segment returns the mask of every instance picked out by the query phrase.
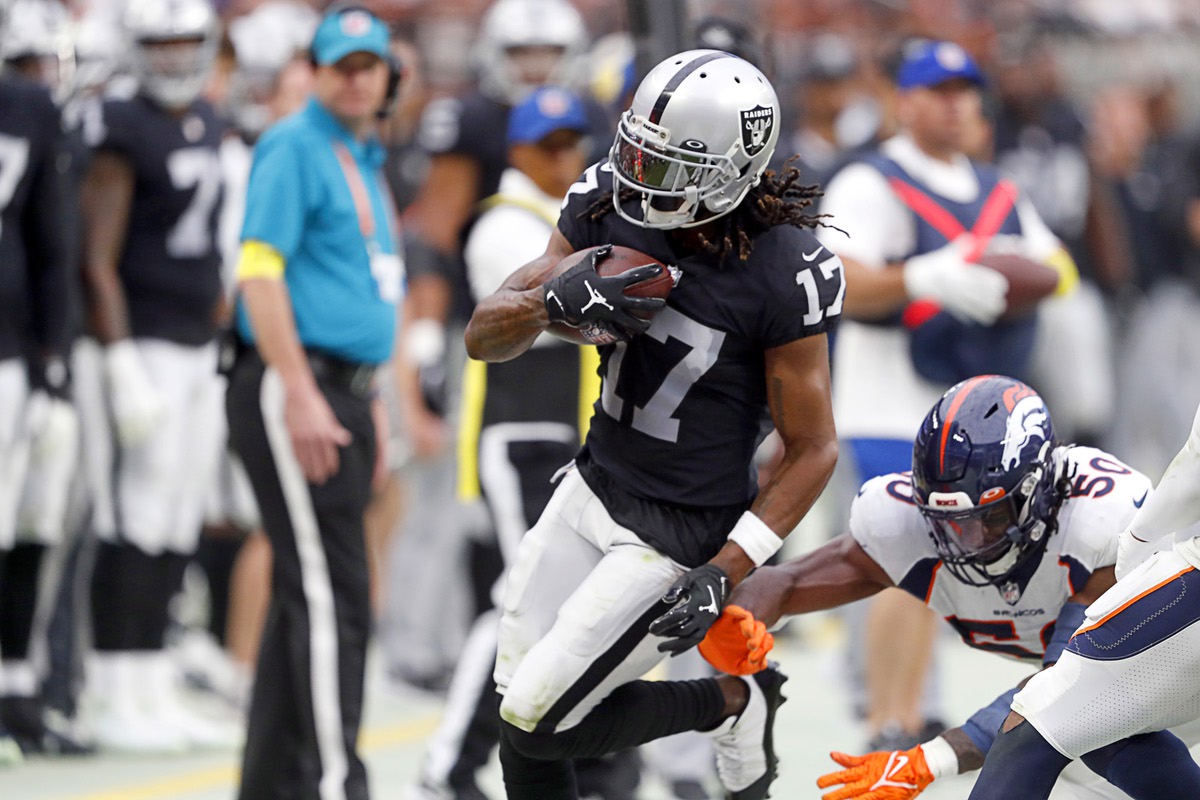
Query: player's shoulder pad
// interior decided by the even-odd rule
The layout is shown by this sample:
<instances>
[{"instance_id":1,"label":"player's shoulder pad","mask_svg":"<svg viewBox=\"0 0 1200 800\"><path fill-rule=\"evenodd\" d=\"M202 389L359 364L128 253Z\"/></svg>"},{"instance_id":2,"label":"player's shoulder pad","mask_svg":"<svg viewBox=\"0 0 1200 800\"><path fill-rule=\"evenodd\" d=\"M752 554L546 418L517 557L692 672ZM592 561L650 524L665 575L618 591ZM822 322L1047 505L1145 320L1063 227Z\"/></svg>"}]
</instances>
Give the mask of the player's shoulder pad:
<instances>
[{"instance_id":1,"label":"player's shoulder pad","mask_svg":"<svg viewBox=\"0 0 1200 800\"><path fill-rule=\"evenodd\" d=\"M864 483L851 506L849 527L851 535L876 562L898 583L917 561L937 556L927 532L926 525L912 496L911 474L906 472L879 476Z\"/></svg>"},{"instance_id":2,"label":"player's shoulder pad","mask_svg":"<svg viewBox=\"0 0 1200 800\"><path fill-rule=\"evenodd\" d=\"M768 302L772 304L785 303L791 312L801 315L805 327L823 329L840 317L846 289L844 267L839 257L823 245L810 229L780 224L771 228L755 237L747 267L757 276Z\"/></svg>"},{"instance_id":3,"label":"player's shoulder pad","mask_svg":"<svg viewBox=\"0 0 1200 800\"><path fill-rule=\"evenodd\" d=\"M1092 447L1072 446L1065 453L1067 473L1070 477L1070 492L1059 515L1062 552L1081 558L1102 558L1095 565L1100 567L1115 558L1115 547L1118 535L1126 527L1152 491L1152 483L1148 477L1124 463L1111 453Z\"/></svg>"},{"instance_id":4,"label":"player's shoulder pad","mask_svg":"<svg viewBox=\"0 0 1200 800\"><path fill-rule=\"evenodd\" d=\"M569 209L575 209L581 211L591 205L600 197L606 193L612 191L612 168L607 157L588 167L568 189L561 207L565 211Z\"/></svg>"}]
</instances>

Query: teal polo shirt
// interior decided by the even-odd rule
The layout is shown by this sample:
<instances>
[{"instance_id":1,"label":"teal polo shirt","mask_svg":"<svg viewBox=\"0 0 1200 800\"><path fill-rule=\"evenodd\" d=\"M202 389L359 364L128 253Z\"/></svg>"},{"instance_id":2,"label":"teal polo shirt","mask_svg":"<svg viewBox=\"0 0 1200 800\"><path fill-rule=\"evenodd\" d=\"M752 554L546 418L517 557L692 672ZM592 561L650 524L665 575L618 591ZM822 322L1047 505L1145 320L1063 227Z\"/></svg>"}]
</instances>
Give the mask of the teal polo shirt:
<instances>
[{"instance_id":1,"label":"teal polo shirt","mask_svg":"<svg viewBox=\"0 0 1200 800\"><path fill-rule=\"evenodd\" d=\"M261 240L282 254L285 264L284 273L301 345L354 362L381 364L390 358L394 344L401 277L380 269L390 255L392 266L399 268L399 244L391 196L381 174L386 152L375 138L360 143L313 97L304 109L272 126L256 144L248 187L241 241ZM236 312L239 333L247 342L254 343L253 329L241 301ZM361 188L357 207L352 182L365 189L370 205L370 219L359 219L366 208ZM339 161L339 149L356 163L358 178Z\"/></svg>"}]
</instances>

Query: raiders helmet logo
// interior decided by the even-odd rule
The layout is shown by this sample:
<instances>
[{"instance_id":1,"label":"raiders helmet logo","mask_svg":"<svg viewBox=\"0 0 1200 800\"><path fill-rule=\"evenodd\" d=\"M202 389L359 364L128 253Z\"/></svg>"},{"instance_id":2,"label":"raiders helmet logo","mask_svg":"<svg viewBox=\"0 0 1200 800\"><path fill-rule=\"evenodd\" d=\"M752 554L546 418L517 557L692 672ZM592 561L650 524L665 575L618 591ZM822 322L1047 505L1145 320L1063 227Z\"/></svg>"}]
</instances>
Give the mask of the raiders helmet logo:
<instances>
[{"instance_id":1,"label":"raiders helmet logo","mask_svg":"<svg viewBox=\"0 0 1200 800\"><path fill-rule=\"evenodd\" d=\"M748 156L753 157L763 150L770 138L775 122L774 108L759 105L751 109L740 111L741 125L741 136L743 147Z\"/></svg>"}]
</instances>

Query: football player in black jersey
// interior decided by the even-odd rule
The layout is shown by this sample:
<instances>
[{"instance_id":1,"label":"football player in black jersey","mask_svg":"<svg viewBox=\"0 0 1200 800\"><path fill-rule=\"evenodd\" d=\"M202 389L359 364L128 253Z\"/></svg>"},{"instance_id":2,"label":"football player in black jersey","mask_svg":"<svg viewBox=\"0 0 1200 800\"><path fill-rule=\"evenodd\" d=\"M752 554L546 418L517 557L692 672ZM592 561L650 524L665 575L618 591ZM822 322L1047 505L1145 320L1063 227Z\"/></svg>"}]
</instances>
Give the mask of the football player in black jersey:
<instances>
[{"instance_id":1,"label":"football player in black jersey","mask_svg":"<svg viewBox=\"0 0 1200 800\"><path fill-rule=\"evenodd\" d=\"M104 348L104 376L118 452L113 477L115 519L94 522L100 539L92 587L95 657L90 678L98 702L94 728L100 745L136 751L178 751L194 746L236 746L237 732L188 713L176 696L174 666L163 651L168 604L195 549L203 517L203 504L220 448L221 388L216 376L216 324L221 293L220 259L215 230L222 196L218 149L225 128L201 94L216 53L219 23L206 0L138 0L126 6L123 21L131 43L139 90L130 100L106 100L92 146L95 152L81 192L85 217L85 272L92 332Z\"/></svg>"},{"instance_id":2,"label":"football player in black jersey","mask_svg":"<svg viewBox=\"0 0 1200 800\"><path fill-rule=\"evenodd\" d=\"M538 522L520 544L504 600L497 666L502 733L501 758L509 798L573 797L569 758L594 756L686 730L709 731L717 751L719 775L731 798L764 798L776 771L770 735L785 676L770 668L751 678L648 683L637 679L664 656L694 646L719 614L731 588L777 551L825 485L838 455L830 403L827 334L840 316L844 287L841 264L808 230L818 221L804 212L814 190L796 186L799 173L763 174L778 139L779 104L772 86L754 66L725 52L699 49L670 57L648 73L621 119L609 160L593 165L571 189L545 254L519 270L476 308L465 337L469 354L487 362L516 358L552 323L566 323L601 345L602 392L586 442ZM624 286L659 272L651 265L614 277L599 277L592 269L611 243L636 249L680 271L668 301L626 297ZM753 458L768 413L786 449L780 468L757 498ZM595 247L577 265L552 278L553 269L567 254ZM651 323L635 315L656 312Z\"/></svg>"},{"instance_id":3,"label":"football player in black jersey","mask_svg":"<svg viewBox=\"0 0 1200 800\"><path fill-rule=\"evenodd\" d=\"M26 741L26 747L40 744L41 706L36 700L38 680L28 654L45 542L18 536L18 511L28 467L44 456L45 436L54 425L49 396L62 396L65 374L64 359L69 342L71 262L72 248L68 220L70 159L59 115L48 91L9 70L0 77L0 620L0 648L4 655L0 678L0 767L21 759L18 742L36 731L24 729L28 710L32 715L28 728L36 728L39 742Z\"/></svg>"}]
</instances>

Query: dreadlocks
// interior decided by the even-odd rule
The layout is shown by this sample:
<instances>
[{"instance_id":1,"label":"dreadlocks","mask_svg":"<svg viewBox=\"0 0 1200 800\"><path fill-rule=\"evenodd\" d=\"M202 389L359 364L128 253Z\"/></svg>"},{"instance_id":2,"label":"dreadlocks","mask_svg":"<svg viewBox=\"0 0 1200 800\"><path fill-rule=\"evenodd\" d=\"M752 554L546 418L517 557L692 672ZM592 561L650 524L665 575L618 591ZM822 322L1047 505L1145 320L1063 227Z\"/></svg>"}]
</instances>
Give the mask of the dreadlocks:
<instances>
[{"instance_id":1,"label":"dreadlocks","mask_svg":"<svg viewBox=\"0 0 1200 800\"><path fill-rule=\"evenodd\" d=\"M743 262L748 260L752 251L754 237L772 227L783 225L805 228L813 228L824 225L821 221L824 216L804 213L822 193L818 185L799 185L801 171L792 164L794 156L787 161L779 174L769 169L765 171L759 183L750 189L747 195L734 211L713 221L719 225L713 241L701 234L700 241L705 250L723 260L728 254L736 252L739 260ZM579 214L580 219L597 220L613 210L613 192L607 192ZM620 203L635 198L638 194L635 189L623 188L619 197Z\"/></svg>"}]
</instances>

